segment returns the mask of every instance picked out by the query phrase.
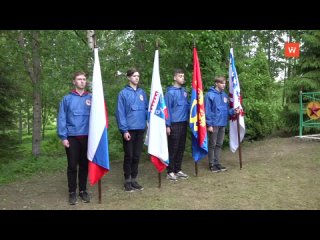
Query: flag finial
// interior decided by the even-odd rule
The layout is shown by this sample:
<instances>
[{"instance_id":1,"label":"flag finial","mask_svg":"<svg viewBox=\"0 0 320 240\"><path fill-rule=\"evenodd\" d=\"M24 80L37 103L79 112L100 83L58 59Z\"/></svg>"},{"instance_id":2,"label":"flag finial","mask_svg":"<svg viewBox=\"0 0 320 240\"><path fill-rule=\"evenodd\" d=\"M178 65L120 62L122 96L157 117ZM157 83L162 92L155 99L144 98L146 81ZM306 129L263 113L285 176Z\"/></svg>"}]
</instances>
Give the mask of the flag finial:
<instances>
[{"instance_id":1,"label":"flag finial","mask_svg":"<svg viewBox=\"0 0 320 240\"><path fill-rule=\"evenodd\" d=\"M97 47L96 39L95 30L87 30L87 35L89 48L93 51L93 49Z\"/></svg>"}]
</instances>

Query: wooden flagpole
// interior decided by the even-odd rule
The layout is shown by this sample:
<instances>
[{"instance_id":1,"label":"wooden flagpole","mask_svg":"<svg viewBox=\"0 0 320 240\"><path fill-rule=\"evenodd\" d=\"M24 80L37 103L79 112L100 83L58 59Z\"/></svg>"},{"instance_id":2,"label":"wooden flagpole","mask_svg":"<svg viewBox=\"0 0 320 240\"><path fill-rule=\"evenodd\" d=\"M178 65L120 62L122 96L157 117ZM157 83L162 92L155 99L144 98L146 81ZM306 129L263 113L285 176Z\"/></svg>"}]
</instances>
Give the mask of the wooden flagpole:
<instances>
[{"instance_id":1,"label":"wooden flagpole","mask_svg":"<svg viewBox=\"0 0 320 240\"><path fill-rule=\"evenodd\" d=\"M238 143L238 147L239 157L240 171L242 168L242 152L240 138L240 124L239 117L240 113L237 113L237 127ZM230 48L233 48L233 44L234 43L230 42Z\"/></svg>"},{"instance_id":2,"label":"wooden flagpole","mask_svg":"<svg viewBox=\"0 0 320 240\"><path fill-rule=\"evenodd\" d=\"M99 179L98 182L98 194L99 204L103 203L102 202L101 186L101 179Z\"/></svg>"},{"instance_id":3,"label":"wooden flagpole","mask_svg":"<svg viewBox=\"0 0 320 240\"><path fill-rule=\"evenodd\" d=\"M98 194L99 204L103 203L102 202L102 197L101 182L101 177L98 181ZM93 37L94 44L94 48L97 48L97 41L95 31L92 37Z\"/></svg>"},{"instance_id":4,"label":"wooden flagpole","mask_svg":"<svg viewBox=\"0 0 320 240\"><path fill-rule=\"evenodd\" d=\"M238 148L239 156L240 170L242 169L242 153L240 139L240 124L239 117L240 113L237 113L237 129L238 135L237 133L238 137Z\"/></svg>"},{"instance_id":5,"label":"wooden flagpole","mask_svg":"<svg viewBox=\"0 0 320 240\"><path fill-rule=\"evenodd\" d=\"M198 175L198 163L199 162L195 161L195 172L196 178Z\"/></svg>"},{"instance_id":6,"label":"wooden flagpole","mask_svg":"<svg viewBox=\"0 0 320 240\"><path fill-rule=\"evenodd\" d=\"M161 188L161 172L159 172L158 175L158 188Z\"/></svg>"},{"instance_id":7,"label":"wooden flagpole","mask_svg":"<svg viewBox=\"0 0 320 240\"><path fill-rule=\"evenodd\" d=\"M96 37L95 30L88 30L87 34L88 40L88 44L92 51L94 51L95 48L97 48L97 41ZM100 205L102 203L101 184L101 179L99 179L98 182L98 201Z\"/></svg>"}]
</instances>

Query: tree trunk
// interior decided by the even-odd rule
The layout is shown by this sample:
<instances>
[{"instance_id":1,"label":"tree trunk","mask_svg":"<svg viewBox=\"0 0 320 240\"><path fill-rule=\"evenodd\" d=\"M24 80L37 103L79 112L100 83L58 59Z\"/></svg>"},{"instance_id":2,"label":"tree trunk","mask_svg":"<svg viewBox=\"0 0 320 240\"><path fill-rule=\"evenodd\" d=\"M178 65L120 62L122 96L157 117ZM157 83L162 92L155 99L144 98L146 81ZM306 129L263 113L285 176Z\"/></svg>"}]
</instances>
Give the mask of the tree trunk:
<instances>
[{"instance_id":1,"label":"tree trunk","mask_svg":"<svg viewBox=\"0 0 320 240\"><path fill-rule=\"evenodd\" d=\"M34 86L33 91L33 98L34 102L33 107L33 122L32 141L32 154L36 157L38 157L40 154L41 134L41 95L38 90L38 86Z\"/></svg>"},{"instance_id":2,"label":"tree trunk","mask_svg":"<svg viewBox=\"0 0 320 240\"><path fill-rule=\"evenodd\" d=\"M42 115L42 140L46 139L45 138L45 129L47 122L47 115L48 117L47 108L47 101L44 100L43 102Z\"/></svg>"},{"instance_id":3,"label":"tree trunk","mask_svg":"<svg viewBox=\"0 0 320 240\"><path fill-rule=\"evenodd\" d=\"M41 92L40 71L41 73L39 46L39 33L38 31L34 31L32 35L32 66L33 72L32 76L33 88L33 97L34 101L33 108L33 131L32 152L35 157L37 157L40 155L41 133Z\"/></svg>"},{"instance_id":4,"label":"tree trunk","mask_svg":"<svg viewBox=\"0 0 320 240\"><path fill-rule=\"evenodd\" d=\"M19 142L21 145L22 141L22 130L23 132L22 127L22 101L20 98L19 111Z\"/></svg>"},{"instance_id":5,"label":"tree trunk","mask_svg":"<svg viewBox=\"0 0 320 240\"><path fill-rule=\"evenodd\" d=\"M20 32L19 39L19 44L24 50L24 65L32 81L33 93L33 120L32 143L32 154L36 157L40 156L41 134L41 82L40 75L41 71L40 58L39 33L39 31L31 31L31 40L30 38L27 44L25 41L25 37L22 32ZM26 47L31 41L31 55L26 48Z\"/></svg>"},{"instance_id":6,"label":"tree trunk","mask_svg":"<svg viewBox=\"0 0 320 240\"><path fill-rule=\"evenodd\" d=\"M27 135L30 135L30 124L31 126L30 121L30 111L28 107L26 108L27 110Z\"/></svg>"},{"instance_id":7,"label":"tree trunk","mask_svg":"<svg viewBox=\"0 0 320 240\"><path fill-rule=\"evenodd\" d=\"M284 72L283 87L282 103L283 108L286 104L286 88L287 72L287 60L285 63Z\"/></svg>"},{"instance_id":8,"label":"tree trunk","mask_svg":"<svg viewBox=\"0 0 320 240\"><path fill-rule=\"evenodd\" d=\"M272 78L274 76L272 67L271 64L272 66L271 53L271 39L269 35L268 40L268 50L267 52L268 60L269 74Z\"/></svg>"}]
</instances>

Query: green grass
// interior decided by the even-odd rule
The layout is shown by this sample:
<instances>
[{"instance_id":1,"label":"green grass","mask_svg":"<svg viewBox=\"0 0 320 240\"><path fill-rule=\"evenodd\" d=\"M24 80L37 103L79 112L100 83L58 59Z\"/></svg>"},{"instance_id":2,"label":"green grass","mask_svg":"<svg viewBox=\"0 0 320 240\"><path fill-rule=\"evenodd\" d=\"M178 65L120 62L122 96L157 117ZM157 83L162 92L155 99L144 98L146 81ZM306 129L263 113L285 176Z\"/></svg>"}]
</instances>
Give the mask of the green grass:
<instances>
[{"instance_id":1,"label":"green grass","mask_svg":"<svg viewBox=\"0 0 320 240\"><path fill-rule=\"evenodd\" d=\"M4 136L0 136L7 141L3 141L0 147L0 185L3 184L13 182L19 179L26 179L38 174L54 172L63 169L66 165L66 159L64 149L56 135L55 130L48 130L46 139L41 142L41 153L40 157L36 158L32 156L32 135L24 135L20 145L17 141L17 136L14 134Z\"/></svg>"},{"instance_id":2,"label":"green grass","mask_svg":"<svg viewBox=\"0 0 320 240\"><path fill-rule=\"evenodd\" d=\"M10 183L22 179L27 179L38 174L53 173L59 171L63 171L67 165L65 150L56 134L56 126L51 126L46 131L45 138L41 143L41 153L38 158L32 157L32 136L27 134L23 135L22 143L20 145L17 140L18 138L17 133L12 131L10 134L0 136L3 140L0 144L0 185ZM115 161L118 161L123 158L123 151L121 139L121 135L118 130L109 133L109 157ZM110 118L111 123L116 119Z\"/></svg>"},{"instance_id":3,"label":"green grass","mask_svg":"<svg viewBox=\"0 0 320 240\"><path fill-rule=\"evenodd\" d=\"M0 185L16 181L16 180L27 179L33 176L38 175L47 174L58 171L66 167L66 160L65 156L59 157L42 156L38 158L31 157L16 161L12 161L6 164L0 165Z\"/></svg>"}]
</instances>

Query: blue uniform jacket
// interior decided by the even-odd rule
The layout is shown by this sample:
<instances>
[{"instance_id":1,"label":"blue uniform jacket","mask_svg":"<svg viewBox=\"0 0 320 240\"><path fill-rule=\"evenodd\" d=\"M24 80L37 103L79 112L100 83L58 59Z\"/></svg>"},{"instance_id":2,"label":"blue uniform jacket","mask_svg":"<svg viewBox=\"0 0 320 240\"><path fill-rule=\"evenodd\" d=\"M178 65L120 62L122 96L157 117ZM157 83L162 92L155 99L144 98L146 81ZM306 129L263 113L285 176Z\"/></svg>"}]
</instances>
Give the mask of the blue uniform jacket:
<instances>
[{"instance_id":1,"label":"blue uniform jacket","mask_svg":"<svg viewBox=\"0 0 320 240\"><path fill-rule=\"evenodd\" d=\"M77 92L73 91L68 94L69 95L64 96L61 102L60 101L59 111L57 119L57 133L60 139L63 140L67 139L68 136L73 136L88 135L89 127L89 120L91 104L92 94L87 92L85 92L81 97Z\"/></svg>"},{"instance_id":2,"label":"blue uniform jacket","mask_svg":"<svg viewBox=\"0 0 320 240\"><path fill-rule=\"evenodd\" d=\"M117 121L118 127L121 133L129 132L127 131L131 130L143 130L146 128L146 124L148 108L148 103L145 91L140 88L134 90L131 86L127 85L125 88L120 91L118 97L115 116Z\"/></svg>"},{"instance_id":3,"label":"blue uniform jacket","mask_svg":"<svg viewBox=\"0 0 320 240\"><path fill-rule=\"evenodd\" d=\"M230 116L234 115L234 109L230 109L229 106L229 101L228 96L224 91L220 92L215 89L214 87L210 87L210 88L205 96L205 106L206 122L207 126L227 126L228 121Z\"/></svg>"},{"instance_id":4,"label":"blue uniform jacket","mask_svg":"<svg viewBox=\"0 0 320 240\"><path fill-rule=\"evenodd\" d=\"M184 87L178 88L173 86L169 86L171 87L168 87L165 96L165 100L168 111L168 119L166 119L166 126L171 126L171 123L189 121L190 103L188 97L188 95Z\"/></svg>"}]
</instances>

